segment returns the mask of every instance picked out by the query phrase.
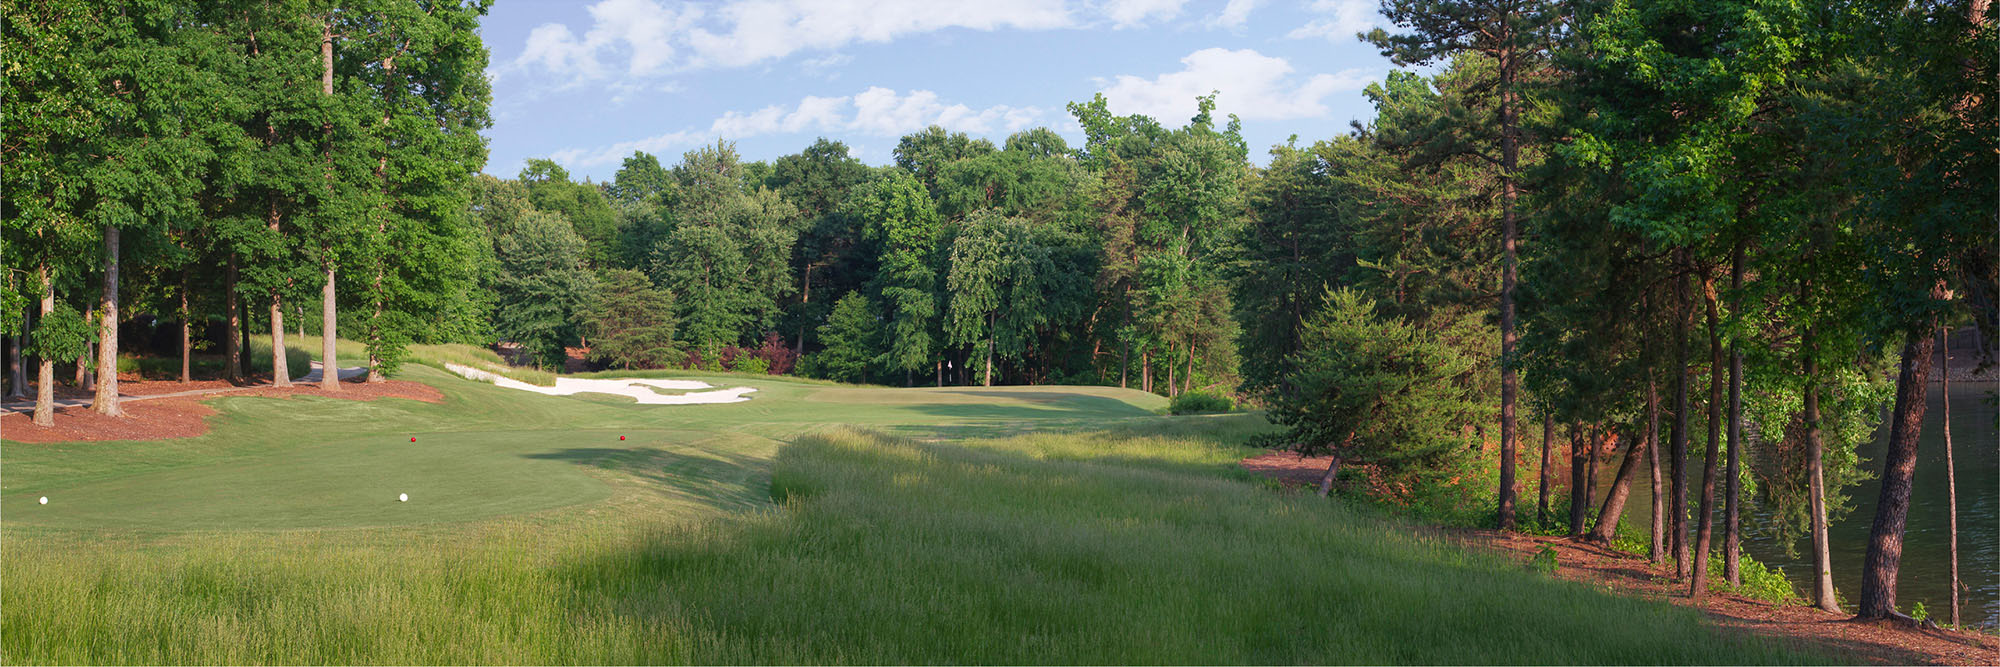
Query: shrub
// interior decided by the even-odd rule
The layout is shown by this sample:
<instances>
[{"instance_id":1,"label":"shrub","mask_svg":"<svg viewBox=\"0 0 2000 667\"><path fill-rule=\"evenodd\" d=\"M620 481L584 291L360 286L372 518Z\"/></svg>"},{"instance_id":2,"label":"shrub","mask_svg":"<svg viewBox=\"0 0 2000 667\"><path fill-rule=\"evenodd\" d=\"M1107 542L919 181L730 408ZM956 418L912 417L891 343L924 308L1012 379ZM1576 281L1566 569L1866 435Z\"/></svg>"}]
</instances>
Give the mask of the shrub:
<instances>
[{"instance_id":1,"label":"shrub","mask_svg":"<svg viewBox=\"0 0 2000 667\"><path fill-rule=\"evenodd\" d=\"M1228 412L1233 409L1233 402L1229 397L1202 391L1188 391L1173 398L1170 403L1169 409L1171 413L1177 415L1201 413Z\"/></svg>"},{"instance_id":2,"label":"shrub","mask_svg":"<svg viewBox=\"0 0 2000 667\"><path fill-rule=\"evenodd\" d=\"M1529 562L1530 568L1539 573L1546 575L1553 575L1559 567L1558 555L1551 545L1544 543L1531 558Z\"/></svg>"},{"instance_id":3,"label":"shrub","mask_svg":"<svg viewBox=\"0 0 2000 667\"><path fill-rule=\"evenodd\" d=\"M731 370L741 373L754 374L769 374L769 362L759 356L739 356Z\"/></svg>"}]
</instances>

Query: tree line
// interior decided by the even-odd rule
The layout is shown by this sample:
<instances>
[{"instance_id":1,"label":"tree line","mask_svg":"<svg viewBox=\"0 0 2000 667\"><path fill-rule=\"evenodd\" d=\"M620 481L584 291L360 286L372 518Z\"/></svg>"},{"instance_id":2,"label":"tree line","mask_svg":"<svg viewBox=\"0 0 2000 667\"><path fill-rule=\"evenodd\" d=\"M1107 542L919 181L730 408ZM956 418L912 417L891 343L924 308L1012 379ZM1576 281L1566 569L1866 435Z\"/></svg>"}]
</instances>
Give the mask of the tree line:
<instances>
[{"instance_id":1,"label":"tree line","mask_svg":"<svg viewBox=\"0 0 2000 667\"><path fill-rule=\"evenodd\" d=\"M905 385L1096 384L1164 393L1237 393L1285 427L1271 443L1333 458L1320 485L1506 529L1563 527L1578 538L1611 541L1636 483L1652 485L1650 554L1703 596L1712 551L1735 584L1747 502L1766 506L1772 529L1815 553L1814 602L1837 610L1825 529L1870 471L1855 450L1887 418L1890 443L1858 607L1864 617L1896 616L1895 579L1935 341L1950 326L1999 330L1995 195L1994 27L1986 1L1825 3L1494 0L1383 3L1390 29L1361 36L1401 67L1365 91L1376 117L1340 137L1271 147L1265 167L1254 166L1235 117L1217 118L1212 94L1182 126L1111 111L1104 97L1068 105L1083 144L1038 127L996 143L934 126L899 139L892 165L869 167L831 138L770 161L745 161L727 141L689 151L675 164L635 152L608 182L579 181L553 160L532 160L511 180L483 175L487 96L475 3L379 2L130 3L104 14L63 2L7 6L5 324L14 353L37 359L43 424L56 362L78 361L94 338L99 369L116 363L118 323L136 308L191 330L221 324L228 378L246 376L249 332L269 332L273 381L287 383L284 317L311 319L323 329L329 368L336 332L367 344L371 380L383 377L415 342L515 343L533 363L559 367L578 349L602 367L699 367ZM116 414L115 373L104 372L95 408Z\"/></svg>"}]
</instances>

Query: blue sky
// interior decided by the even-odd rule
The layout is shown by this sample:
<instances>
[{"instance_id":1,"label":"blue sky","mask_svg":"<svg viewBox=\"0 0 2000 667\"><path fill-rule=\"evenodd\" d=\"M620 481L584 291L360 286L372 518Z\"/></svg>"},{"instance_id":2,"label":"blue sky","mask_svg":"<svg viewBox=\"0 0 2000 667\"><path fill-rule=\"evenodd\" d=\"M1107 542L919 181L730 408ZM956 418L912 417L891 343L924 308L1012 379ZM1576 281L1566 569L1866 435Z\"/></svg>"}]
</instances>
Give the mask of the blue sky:
<instances>
[{"instance_id":1,"label":"blue sky","mask_svg":"<svg viewBox=\"0 0 2000 667\"><path fill-rule=\"evenodd\" d=\"M1001 142L1015 130L1047 125L1077 143L1082 136L1063 106L1104 92L1114 113L1145 113L1177 127L1195 112L1194 96L1217 90L1219 111L1241 116L1254 161L1295 133L1302 145L1345 132L1350 121L1373 117L1360 89L1384 76L1392 65L1353 34L1380 24L1376 0L1236 0L1205 2L1181 0L976 0L961 3L938 0L603 0L592 2L499 0L481 26L495 87L488 173L511 178L528 158L551 157L579 176L606 181L633 150L645 150L672 165L687 151L720 139L734 142L746 159L767 160L799 151L820 135L842 141L868 164L888 164L898 137L934 124Z\"/></svg>"}]
</instances>

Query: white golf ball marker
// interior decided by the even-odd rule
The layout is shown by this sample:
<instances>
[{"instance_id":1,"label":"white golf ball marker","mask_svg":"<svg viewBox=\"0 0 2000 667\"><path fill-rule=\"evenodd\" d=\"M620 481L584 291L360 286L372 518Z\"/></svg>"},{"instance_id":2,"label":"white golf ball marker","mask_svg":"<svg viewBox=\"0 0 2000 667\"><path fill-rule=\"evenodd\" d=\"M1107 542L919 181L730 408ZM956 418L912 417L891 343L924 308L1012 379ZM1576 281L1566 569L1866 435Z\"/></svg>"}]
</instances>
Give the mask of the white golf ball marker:
<instances>
[{"instance_id":1,"label":"white golf ball marker","mask_svg":"<svg viewBox=\"0 0 2000 667\"><path fill-rule=\"evenodd\" d=\"M39 498L39 504L46 505L48 502L48 498L45 496Z\"/></svg>"},{"instance_id":2,"label":"white golf ball marker","mask_svg":"<svg viewBox=\"0 0 2000 667\"><path fill-rule=\"evenodd\" d=\"M407 502L408 498L407 492L399 495L399 502Z\"/></svg>"}]
</instances>

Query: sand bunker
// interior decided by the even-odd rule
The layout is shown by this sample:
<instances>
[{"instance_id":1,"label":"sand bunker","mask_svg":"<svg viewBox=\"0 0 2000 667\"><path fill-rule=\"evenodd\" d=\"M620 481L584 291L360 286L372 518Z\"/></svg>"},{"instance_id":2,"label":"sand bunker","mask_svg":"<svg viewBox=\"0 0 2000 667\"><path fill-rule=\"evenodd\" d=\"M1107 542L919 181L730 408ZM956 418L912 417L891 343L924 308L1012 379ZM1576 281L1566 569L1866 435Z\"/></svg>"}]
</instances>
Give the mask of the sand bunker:
<instances>
[{"instance_id":1,"label":"sand bunker","mask_svg":"<svg viewBox=\"0 0 2000 667\"><path fill-rule=\"evenodd\" d=\"M745 395L757 390L750 387L741 387L712 391L697 391L676 395L659 394L655 389L676 390L691 390L708 389L712 386L701 381L624 378L620 379L589 379L558 377L554 387L538 386L477 369L455 364L446 364L447 368L460 375L471 379L491 382L497 386L549 395L564 396L581 393L599 393L632 397L640 404L668 405L730 403L748 401Z\"/></svg>"}]
</instances>

